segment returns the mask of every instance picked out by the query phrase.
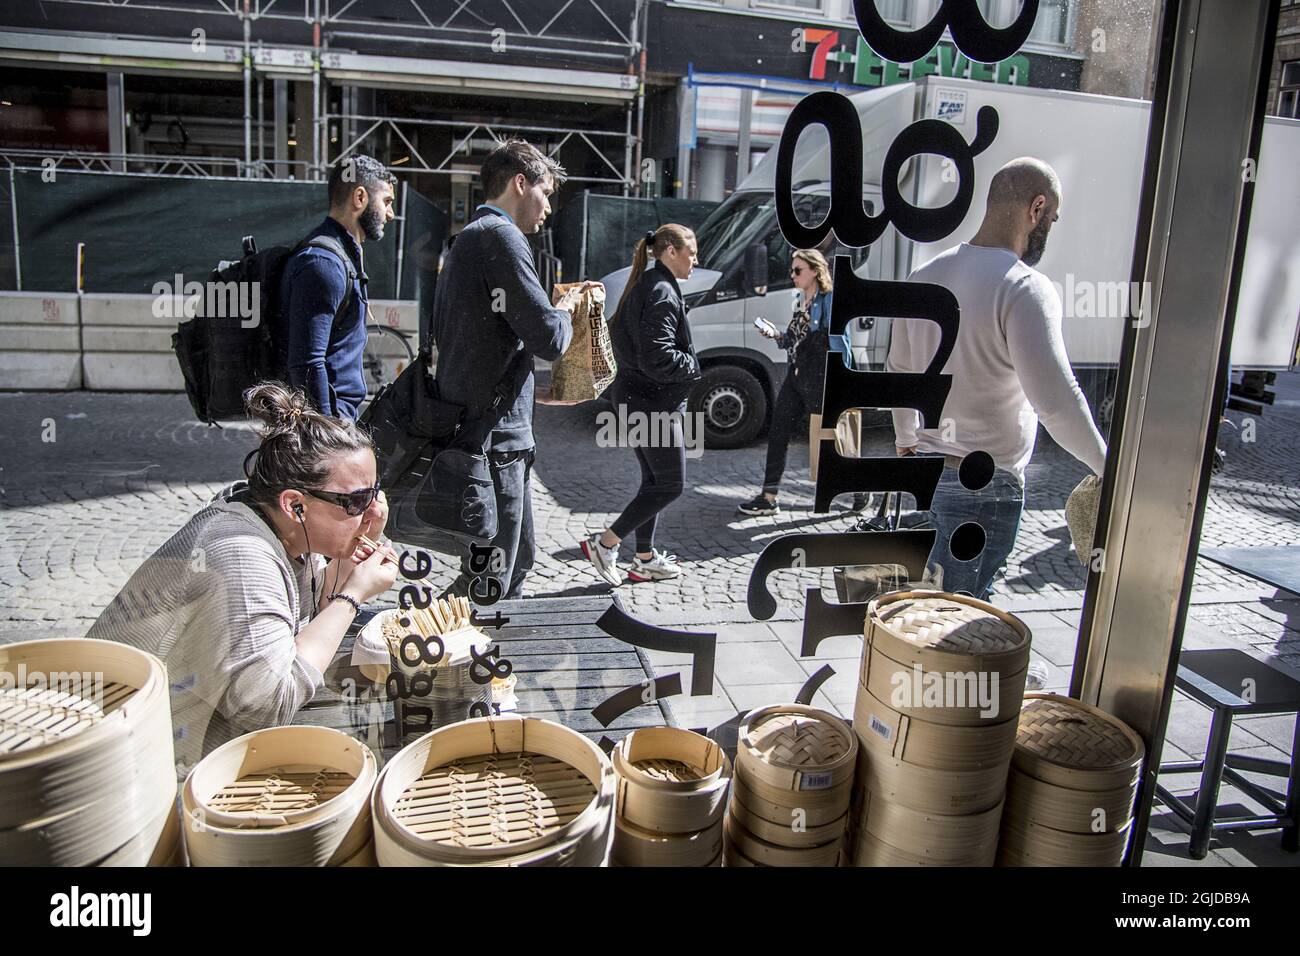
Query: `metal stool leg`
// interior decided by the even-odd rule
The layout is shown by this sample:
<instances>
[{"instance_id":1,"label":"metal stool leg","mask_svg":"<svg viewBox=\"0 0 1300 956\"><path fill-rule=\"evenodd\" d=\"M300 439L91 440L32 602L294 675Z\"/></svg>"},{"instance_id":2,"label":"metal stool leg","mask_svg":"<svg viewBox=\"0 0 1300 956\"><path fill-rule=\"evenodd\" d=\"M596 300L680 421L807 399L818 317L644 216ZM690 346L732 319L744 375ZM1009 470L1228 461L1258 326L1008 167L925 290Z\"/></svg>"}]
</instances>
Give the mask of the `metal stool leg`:
<instances>
[{"instance_id":1,"label":"metal stool leg","mask_svg":"<svg viewBox=\"0 0 1300 956\"><path fill-rule=\"evenodd\" d=\"M1298 714L1292 748L1285 814L1291 822L1284 828L1282 838L1282 849L1293 853L1300 851L1300 714Z\"/></svg>"},{"instance_id":2,"label":"metal stool leg","mask_svg":"<svg viewBox=\"0 0 1300 956\"><path fill-rule=\"evenodd\" d=\"M1195 812L1191 830L1189 853L1193 859L1204 859L1207 855L1222 774L1227 752L1232 720L1232 712L1225 708L1214 708L1204 765L1196 801Z\"/></svg>"}]
</instances>

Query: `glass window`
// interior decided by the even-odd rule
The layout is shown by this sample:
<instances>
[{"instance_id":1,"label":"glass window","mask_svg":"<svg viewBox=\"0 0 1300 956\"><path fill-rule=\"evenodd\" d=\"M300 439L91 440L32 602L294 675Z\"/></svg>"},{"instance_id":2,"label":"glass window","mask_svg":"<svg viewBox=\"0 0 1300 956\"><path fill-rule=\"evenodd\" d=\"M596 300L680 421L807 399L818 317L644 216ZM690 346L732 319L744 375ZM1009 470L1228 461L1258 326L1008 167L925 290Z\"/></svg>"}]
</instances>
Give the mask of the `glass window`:
<instances>
[{"instance_id":1,"label":"glass window","mask_svg":"<svg viewBox=\"0 0 1300 956\"><path fill-rule=\"evenodd\" d=\"M910 23L909 8L911 4L910 0L876 0L876 5L879 12L886 20L903 24Z\"/></svg>"},{"instance_id":2,"label":"glass window","mask_svg":"<svg viewBox=\"0 0 1300 956\"><path fill-rule=\"evenodd\" d=\"M1285 117L1300 118L1300 61L1293 61L1283 64L1277 111L1277 115Z\"/></svg>"},{"instance_id":3,"label":"glass window","mask_svg":"<svg viewBox=\"0 0 1300 956\"><path fill-rule=\"evenodd\" d=\"M1030 37L1031 41L1062 44L1067 42L1069 26L1070 0L1041 0L1038 15Z\"/></svg>"},{"instance_id":4,"label":"glass window","mask_svg":"<svg viewBox=\"0 0 1300 956\"><path fill-rule=\"evenodd\" d=\"M752 0L752 6L759 7L789 7L806 11L823 12L824 0Z\"/></svg>"}]
</instances>

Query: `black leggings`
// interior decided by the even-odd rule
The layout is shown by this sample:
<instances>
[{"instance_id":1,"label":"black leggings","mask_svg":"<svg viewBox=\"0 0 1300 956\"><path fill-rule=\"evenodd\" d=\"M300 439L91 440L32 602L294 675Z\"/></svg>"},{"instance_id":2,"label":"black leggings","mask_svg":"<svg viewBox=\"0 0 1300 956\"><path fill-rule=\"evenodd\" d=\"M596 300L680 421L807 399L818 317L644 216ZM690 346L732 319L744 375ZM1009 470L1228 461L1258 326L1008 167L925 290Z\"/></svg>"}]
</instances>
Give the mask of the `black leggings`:
<instances>
[{"instance_id":1,"label":"black leggings","mask_svg":"<svg viewBox=\"0 0 1300 956\"><path fill-rule=\"evenodd\" d=\"M640 414L663 416L672 414L671 423L667 428L653 427L647 430L649 435L645 444L634 449L642 474L642 481L636 495L610 527L612 533L622 540L634 531L637 553L652 553L658 514L680 496L684 489L686 451L680 414L661 412ZM655 439L669 437L669 443Z\"/></svg>"},{"instance_id":2,"label":"black leggings","mask_svg":"<svg viewBox=\"0 0 1300 956\"><path fill-rule=\"evenodd\" d=\"M816 410L809 406L795 384L793 368L786 376L780 387L773 412L769 435L764 480L762 492L777 494L786 467L789 441L796 429L805 430L808 426L809 417Z\"/></svg>"}]
</instances>

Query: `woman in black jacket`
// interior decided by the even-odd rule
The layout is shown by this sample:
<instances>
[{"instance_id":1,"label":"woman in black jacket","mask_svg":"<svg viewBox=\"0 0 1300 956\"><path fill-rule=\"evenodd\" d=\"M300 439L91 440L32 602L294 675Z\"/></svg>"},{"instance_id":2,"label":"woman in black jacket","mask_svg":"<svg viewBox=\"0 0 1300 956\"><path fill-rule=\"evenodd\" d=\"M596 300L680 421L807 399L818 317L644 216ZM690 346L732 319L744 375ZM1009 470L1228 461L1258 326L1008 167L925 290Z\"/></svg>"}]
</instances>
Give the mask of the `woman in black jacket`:
<instances>
[{"instance_id":1,"label":"woman in black jacket","mask_svg":"<svg viewBox=\"0 0 1300 956\"><path fill-rule=\"evenodd\" d=\"M608 528L581 541L581 550L603 579L615 587L622 582L618 569L618 550L623 537L635 533L636 553L627 578L633 581L653 581L676 577L680 572L673 556L654 549L653 542L658 515L683 492L686 454L683 427L686 399L694 382L700 378L700 366L693 345L678 281L689 277L698 257L694 232L678 224L667 224L645 235L636 248L632 269L612 322L612 342L619 370L611 394L620 425L626 422L627 432L620 439L633 447L642 471L642 482L634 499ZM651 255L655 263L646 268Z\"/></svg>"}]
</instances>

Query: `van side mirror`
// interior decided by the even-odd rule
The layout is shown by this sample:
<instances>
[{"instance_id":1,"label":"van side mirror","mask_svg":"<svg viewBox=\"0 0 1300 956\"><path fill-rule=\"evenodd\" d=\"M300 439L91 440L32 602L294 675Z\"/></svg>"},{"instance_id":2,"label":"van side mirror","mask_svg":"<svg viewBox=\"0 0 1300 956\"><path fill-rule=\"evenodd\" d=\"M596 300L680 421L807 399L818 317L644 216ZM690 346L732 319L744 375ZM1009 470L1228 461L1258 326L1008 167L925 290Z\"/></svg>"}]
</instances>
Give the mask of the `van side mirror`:
<instances>
[{"instance_id":1,"label":"van side mirror","mask_svg":"<svg viewBox=\"0 0 1300 956\"><path fill-rule=\"evenodd\" d=\"M744 259L744 286L746 292L758 295L766 295L767 287L769 282L768 267L768 258L766 246L760 243L756 243L746 247Z\"/></svg>"}]
</instances>

